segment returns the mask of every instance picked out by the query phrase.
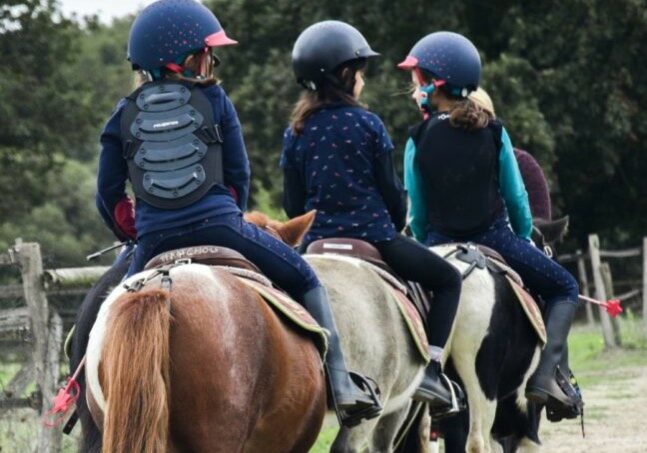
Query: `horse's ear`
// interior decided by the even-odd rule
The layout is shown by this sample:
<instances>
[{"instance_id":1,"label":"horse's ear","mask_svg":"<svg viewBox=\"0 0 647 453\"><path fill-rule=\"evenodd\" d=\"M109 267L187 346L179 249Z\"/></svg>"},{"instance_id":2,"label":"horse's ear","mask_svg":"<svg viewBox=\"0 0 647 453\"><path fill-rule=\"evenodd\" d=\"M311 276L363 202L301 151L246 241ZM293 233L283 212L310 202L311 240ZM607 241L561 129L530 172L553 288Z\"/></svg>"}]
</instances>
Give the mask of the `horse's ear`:
<instances>
[{"instance_id":1,"label":"horse's ear","mask_svg":"<svg viewBox=\"0 0 647 453\"><path fill-rule=\"evenodd\" d=\"M567 234L569 223L569 216L567 215L563 217L555 220L547 220L538 218L533 220L534 225L538 228L544 237L545 243L553 243L563 238Z\"/></svg>"},{"instance_id":2,"label":"horse's ear","mask_svg":"<svg viewBox=\"0 0 647 453\"><path fill-rule=\"evenodd\" d=\"M293 247L299 245L303 238L314 222L316 214L316 210L312 210L298 217L296 217L281 225L278 229L279 234L285 243Z\"/></svg>"}]
</instances>

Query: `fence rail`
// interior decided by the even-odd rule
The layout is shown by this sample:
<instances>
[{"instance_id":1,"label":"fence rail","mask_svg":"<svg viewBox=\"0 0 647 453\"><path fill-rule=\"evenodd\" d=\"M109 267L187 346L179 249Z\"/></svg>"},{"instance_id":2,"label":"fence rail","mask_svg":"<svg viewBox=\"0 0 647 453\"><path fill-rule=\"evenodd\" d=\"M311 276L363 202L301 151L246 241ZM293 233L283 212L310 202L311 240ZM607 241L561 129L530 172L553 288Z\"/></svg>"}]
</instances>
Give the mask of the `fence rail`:
<instances>
[{"instance_id":1,"label":"fence rail","mask_svg":"<svg viewBox=\"0 0 647 453\"><path fill-rule=\"evenodd\" d=\"M20 270L22 283L18 285L8 285L0 287L0 299L22 299L25 303L24 307L0 310L0 342L5 343L15 342L17 337L29 343L31 350L31 357L5 387L0 395L0 411L27 407L35 409L42 418L45 414L57 388L60 370L60 360L63 335L63 324L59 312L48 304L47 296L57 295L82 294L106 271L106 267L74 268L43 270L42 259L39 243L25 243L18 240L8 253L0 253L0 266L15 266ZM35 451L53 453L60 451L61 437L61 430L49 429L39 423ZM22 396L31 382L36 383L36 390L26 398Z\"/></svg>"}]
</instances>

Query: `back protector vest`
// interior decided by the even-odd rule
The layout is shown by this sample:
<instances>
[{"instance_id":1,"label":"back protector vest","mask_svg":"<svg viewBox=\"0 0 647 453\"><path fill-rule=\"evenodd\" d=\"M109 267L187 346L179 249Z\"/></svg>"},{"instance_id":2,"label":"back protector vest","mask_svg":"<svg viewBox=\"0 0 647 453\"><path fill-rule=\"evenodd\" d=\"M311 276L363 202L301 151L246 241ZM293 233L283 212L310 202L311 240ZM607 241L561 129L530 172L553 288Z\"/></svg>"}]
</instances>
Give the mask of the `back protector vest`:
<instances>
[{"instance_id":1,"label":"back protector vest","mask_svg":"<svg viewBox=\"0 0 647 453\"><path fill-rule=\"evenodd\" d=\"M428 217L430 226L442 233L452 236L467 236L481 232L488 228L503 208L503 202L499 190L499 156L501 145L501 124L497 121L492 121L489 126L479 130L469 131L451 126L448 114L437 114L412 130L411 135L416 146L415 162L420 171L426 187Z\"/></svg>"},{"instance_id":2,"label":"back protector vest","mask_svg":"<svg viewBox=\"0 0 647 453\"><path fill-rule=\"evenodd\" d=\"M148 82L128 96L121 118L121 128L124 156L127 162L129 177L136 197L155 207L162 209L178 209L191 205L200 199L216 184L223 184L222 144L223 140L219 125L214 122L212 105L199 86L176 81Z\"/></svg>"}]
</instances>

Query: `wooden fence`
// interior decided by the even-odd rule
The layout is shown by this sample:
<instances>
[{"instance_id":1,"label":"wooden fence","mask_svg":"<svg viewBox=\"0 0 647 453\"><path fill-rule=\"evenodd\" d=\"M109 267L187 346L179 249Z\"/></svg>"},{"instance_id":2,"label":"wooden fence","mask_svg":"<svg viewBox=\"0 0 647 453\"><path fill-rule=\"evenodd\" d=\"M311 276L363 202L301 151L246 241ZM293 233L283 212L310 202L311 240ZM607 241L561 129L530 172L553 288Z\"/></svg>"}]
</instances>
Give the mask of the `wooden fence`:
<instances>
[{"instance_id":1,"label":"wooden fence","mask_svg":"<svg viewBox=\"0 0 647 453\"><path fill-rule=\"evenodd\" d=\"M59 386L61 349L63 340L63 325L60 314L48 304L47 294L82 294L107 268L101 267L70 269L43 270L42 259L39 243L23 243L18 239L15 245L6 253L0 253L0 266L15 266L20 270L22 285L12 285L0 287L0 299L24 299L25 307L0 310L0 342L5 343L19 341L28 343L31 350L28 360L19 371L4 388L0 398L0 411L24 407L34 408L43 419ZM60 451L61 435L60 429L49 429L39 422L35 449L39 452L56 452ZM35 383L36 390L27 397L22 396L30 383Z\"/></svg>"},{"instance_id":2,"label":"wooden fence","mask_svg":"<svg viewBox=\"0 0 647 453\"><path fill-rule=\"evenodd\" d=\"M639 296L642 292L642 307L643 331L647 337L647 237L643 238L642 246L621 250L601 250L598 234L591 234L588 238L589 251L585 253L579 250L575 253L557 256L560 263L576 262L581 293L589 297L592 291L595 298L604 301L613 298L623 301ZM642 255L642 282L633 282L629 290L618 294L614 290L614 285L609 260L640 258ZM617 319L611 318L604 308L599 307L598 311L604 340L606 348L613 348L621 345L620 327ZM586 303L587 319L590 324L594 324L593 308ZM587 263L593 279L593 285L591 286L588 276Z\"/></svg>"}]
</instances>

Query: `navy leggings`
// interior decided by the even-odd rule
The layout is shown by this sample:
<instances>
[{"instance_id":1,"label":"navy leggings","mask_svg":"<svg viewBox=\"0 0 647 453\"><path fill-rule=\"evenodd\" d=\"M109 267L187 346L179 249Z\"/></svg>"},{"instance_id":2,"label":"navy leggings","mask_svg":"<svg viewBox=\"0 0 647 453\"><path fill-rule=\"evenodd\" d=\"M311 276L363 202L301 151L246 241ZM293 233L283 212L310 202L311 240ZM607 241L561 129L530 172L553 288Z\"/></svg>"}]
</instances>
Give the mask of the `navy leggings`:
<instances>
[{"instance_id":1,"label":"navy leggings","mask_svg":"<svg viewBox=\"0 0 647 453\"><path fill-rule=\"evenodd\" d=\"M267 277L290 294L295 300L301 301L306 292L321 285L313 270L298 253L284 243L252 224L243 220L242 212L208 219L182 227L153 232L139 237L135 255L128 272L129 276L141 271L151 258L163 252L178 248L202 245L212 245L230 248L237 251L258 266Z\"/></svg>"},{"instance_id":2,"label":"navy leggings","mask_svg":"<svg viewBox=\"0 0 647 453\"><path fill-rule=\"evenodd\" d=\"M545 302L547 308L558 302L569 302L577 305L579 291L578 284L574 277L558 263L547 256L529 242L515 235L510 227L506 217L501 217L495 221L487 231L469 237L453 238L432 230L428 231L426 245L431 246L452 242L472 242L490 247L500 253L508 263L521 277L532 293L540 295Z\"/></svg>"},{"instance_id":3,"label":"navy leggings","mask_svg":"<svg viewBox=\"0 0 647 453\"><path fill-rule=\"evenodd\" d=\"M428 335L429 344L433 346L444 347L452 328L460 296L462 281L459 271L441 257L414 240L398 233L393 240L374 243L373 244L380 252L384 260L398 275L406 280L418 282L424 287L434 293L434 299L427 315Z\"/></svg>"}]
</instances>

